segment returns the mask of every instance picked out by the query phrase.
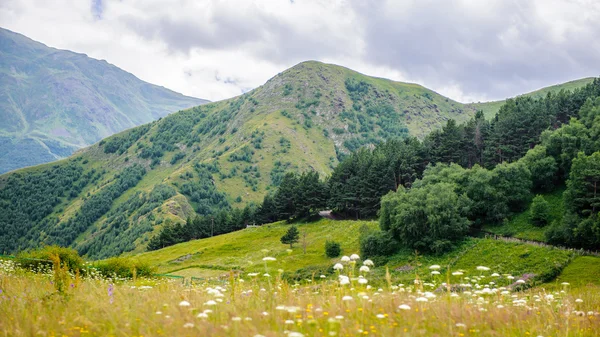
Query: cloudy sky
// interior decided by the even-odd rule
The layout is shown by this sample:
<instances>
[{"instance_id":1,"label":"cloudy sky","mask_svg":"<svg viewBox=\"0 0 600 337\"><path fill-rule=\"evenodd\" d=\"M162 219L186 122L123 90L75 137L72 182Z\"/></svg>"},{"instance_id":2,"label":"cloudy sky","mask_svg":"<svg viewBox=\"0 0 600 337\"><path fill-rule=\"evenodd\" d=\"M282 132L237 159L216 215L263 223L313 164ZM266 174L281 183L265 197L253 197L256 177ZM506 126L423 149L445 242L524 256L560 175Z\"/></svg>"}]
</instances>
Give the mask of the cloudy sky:
<instances>
[{"instance_id":1,"label":"cloudy sky","mask_svg":"<svg viewBox=\"0 0 600 337\"><path fill-rule=\"evenodd\" d=\"M509 97L545 86L583 77L600 76L600 0L399 0L395 1L363 0L267 0L263 1L171 0L1 0L0 5L0 26L20 33L53 47L81 52L98 59L104 59L144 80L189 95L214 100L232 97L262 84L272 76L304 60L315 60L342 65L367 74L403 81L416 82L461 102L480 101Z\"/></svg>"}]
</instances>

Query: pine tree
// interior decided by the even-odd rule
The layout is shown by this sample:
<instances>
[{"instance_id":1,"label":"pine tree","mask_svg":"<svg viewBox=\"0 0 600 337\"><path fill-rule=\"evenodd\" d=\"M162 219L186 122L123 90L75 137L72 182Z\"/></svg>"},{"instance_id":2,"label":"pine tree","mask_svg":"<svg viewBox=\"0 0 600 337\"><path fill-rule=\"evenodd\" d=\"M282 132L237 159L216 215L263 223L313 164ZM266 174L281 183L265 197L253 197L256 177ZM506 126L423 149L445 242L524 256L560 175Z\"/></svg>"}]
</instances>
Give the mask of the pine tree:
<instances>
[{"instance_id":1,"label":"pine tree","mask_svg":"<svg viewBox=\"0 0 600 337\"><path fill-rule=\"evenodd\" d=\"M290 244L290 248L293 248L293 244L298 242L299 240L299 232L296 226L291 226L287 231L281 238L281 243L286 244Z\"/></svg>"}]
</instances>

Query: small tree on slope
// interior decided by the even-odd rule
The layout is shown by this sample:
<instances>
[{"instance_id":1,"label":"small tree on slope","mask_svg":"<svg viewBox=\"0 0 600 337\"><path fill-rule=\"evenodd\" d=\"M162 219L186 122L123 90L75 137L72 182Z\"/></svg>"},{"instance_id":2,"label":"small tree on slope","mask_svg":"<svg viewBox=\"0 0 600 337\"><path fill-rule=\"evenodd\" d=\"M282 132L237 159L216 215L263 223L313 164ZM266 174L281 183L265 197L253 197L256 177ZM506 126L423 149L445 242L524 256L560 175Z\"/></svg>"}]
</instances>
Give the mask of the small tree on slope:
<instances>
[{"instance_id":1,"label":"small tree on slope","mask_svg":"<svg viewBox=\"0 0 600 337\"><path fill-rule=\"evenodd\" d=\"M299 232L296 226L291 226L285 234L280 239L283 244L290 244L290 248L293 248L293 244L298 242L299 240Z\"/></svg>"}]
</instances>

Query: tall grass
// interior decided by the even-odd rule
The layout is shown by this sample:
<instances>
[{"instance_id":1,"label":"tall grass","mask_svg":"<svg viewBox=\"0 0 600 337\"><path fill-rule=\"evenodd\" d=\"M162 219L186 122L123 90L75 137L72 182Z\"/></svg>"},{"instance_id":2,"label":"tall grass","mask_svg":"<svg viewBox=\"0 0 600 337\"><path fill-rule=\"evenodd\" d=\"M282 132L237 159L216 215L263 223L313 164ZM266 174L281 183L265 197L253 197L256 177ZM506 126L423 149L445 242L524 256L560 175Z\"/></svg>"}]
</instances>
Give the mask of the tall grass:
<instances>
[{"instance_id":1,"label":"tall grass","mask_svg":"<svg viewBox=\"0 0 600 337\"><path fill-rule=\"evenodd\" d=\"M87 278L66 287L67 297L47 296L55 291L51 274L34 274L0 261L0 331L6 336L287 336L548 336L598 336L600 332L600 288L586 287L570 290L568 285L563 285L563 289L550 292L540 288L518 292L514 286L520 284L505 275L493 276L493 270L465 270L462 275L454 275L450 272L417 275L418 282L399 284L387 273L387 279L373 280L370 270L359 272L359 264L346 263L338 274L349 276L348 284L336 275L322 279L317 275L315 281L298 284L289 283L281 279L277 261L264 261L265 272L245 274L240 278L231 277L223 283L185 284L163 280L141 279L116 282L109 279ZM447 293L448 287L457 291ZM381 288L368 285L382 284Z\"/></svg>"}]
</instances>

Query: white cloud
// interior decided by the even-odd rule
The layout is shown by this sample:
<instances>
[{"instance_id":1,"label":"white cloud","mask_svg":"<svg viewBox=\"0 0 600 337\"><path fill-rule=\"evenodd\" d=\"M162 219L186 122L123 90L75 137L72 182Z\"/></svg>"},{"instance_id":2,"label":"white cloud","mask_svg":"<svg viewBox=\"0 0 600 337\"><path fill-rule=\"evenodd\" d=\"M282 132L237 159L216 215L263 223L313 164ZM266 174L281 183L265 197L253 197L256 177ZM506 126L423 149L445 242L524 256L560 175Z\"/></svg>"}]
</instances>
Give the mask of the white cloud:
<instances>
[{"instance_id":1,"label":"white cloud","mask_svg":"<svg viewBox=\"0 0 600 337\"><path fill-rule=\"evenodd\" d=\"M164 86L187 95L216 100L234 96L262 84L272 76L304 60L313 59L339 64L370 75L419 83L459 101L473 101L503 98L551 84L586 76L597 76L600 57L600 8L597 2L590 0L561 1L557 0L472 1L460 0L443 2L426 0L377 2L335 0L260 1L128 0L55 0L4 0L0 5L0 20L2 26L54 47L85 53L92 57L106 60L146 81Z\"/></svg>"}]
</instances>

